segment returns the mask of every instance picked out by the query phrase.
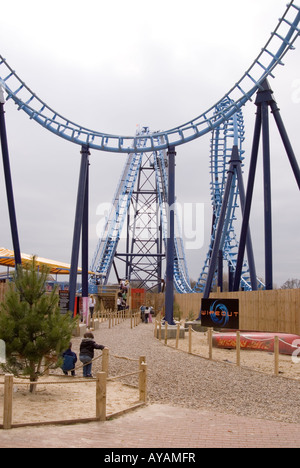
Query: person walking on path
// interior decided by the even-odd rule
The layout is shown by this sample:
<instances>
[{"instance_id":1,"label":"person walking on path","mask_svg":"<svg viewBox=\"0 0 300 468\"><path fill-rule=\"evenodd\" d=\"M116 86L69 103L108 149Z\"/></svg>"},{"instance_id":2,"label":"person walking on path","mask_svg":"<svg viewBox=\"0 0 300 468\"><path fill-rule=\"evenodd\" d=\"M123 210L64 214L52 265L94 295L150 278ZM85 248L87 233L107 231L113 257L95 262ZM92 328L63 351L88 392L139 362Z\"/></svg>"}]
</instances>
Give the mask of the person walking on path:
<instances>
[{"instance_id":1,"label":"person walking on path","mask_svg":"<svg viewBox=\"0 0 300 468\"><path fill-rule=\"evenodd\" d=\"M94 296L92 296L94 295L90 296L89 301L89 308L91 319L93 319L94 310L96 305L96 301Z\"/></svg>"},{"instance_id":2,"label":"person walking on path","mask_svg":"<svg viewBox=\"0 0 300 468\"><path fill-rule=\"evenodd\" d=\"M83 377L92 378L92 361L94 358L94 349L101 350L105 349L105 346L97 344L94 340L94 335L89 332L84 334L84 338L81 343L80 348L80 357L79 355L80 360L83 364Z\"/></svg>"}]
</instances>

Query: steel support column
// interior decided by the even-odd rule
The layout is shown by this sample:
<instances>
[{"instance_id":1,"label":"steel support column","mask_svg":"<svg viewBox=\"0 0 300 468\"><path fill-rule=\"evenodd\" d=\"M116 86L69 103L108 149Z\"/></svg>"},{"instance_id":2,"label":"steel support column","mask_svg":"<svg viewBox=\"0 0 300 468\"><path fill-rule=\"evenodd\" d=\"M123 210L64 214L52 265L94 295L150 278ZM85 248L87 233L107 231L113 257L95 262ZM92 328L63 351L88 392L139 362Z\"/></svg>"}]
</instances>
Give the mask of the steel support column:
<instances>
[{"instance_id":1,"label":"steel support column","mask_svg":"<svg viewBox=\"0 0 300 468\"><path fill-rule=\"evenodd\" d=\"M252 150L250 164L248 182L244 209L243 214L243 218L240 239L238 255L236 266L236 270L234 278L233 291L238 291L240 286L241 276L246 246L247 236L249 226L249 222L252 203L256 170L260 140L261 132L262 116L261 111L261 107L257 107L257 111L254 134Z\"/></svg>"},{"instance_id":2,"label":"steel support column","mask_svg":"<svg viewBox=\"0 0 300 468\"><path fill-rule=\"evenodd\" d=\"M300 190L300 169L294 152L290 141L285 127L277 104L274 99L270 104L276 123L284 145L293 171L299 188Z\"/></svg>"},{"instance_id":3,"label":"steel support column","mask_svg":"<svg viewBox=\"0 0 300 468\"><path fill-rule=\"evenodd\" d=\"M264 183L264 213L265 235L265 281L267 290L273 290L273 252L272 229L272 212L271 189L271 178L270 155L270 144L269 121L269 113L268 102L262 102L262 116L263 150L263 161Z\"/></svg>"},{"instance_id":4,"label":"steel support column","mask_svg":"<svg viewBox=\"0 0 300 468\"><path fill-rule=\"evenodd\" d=\"M89 289L88 285L89 259L89 162L87 167L86 182L84 202L83 219L82 228L82 297L88 298ZM89 152L87 156L89 156Z\"/></svg>"},{"instance_id":5,"label":"steel support column","mask_svg":"<svg viewBox=\"0 0 300 468\"><path fill-rule=\"evenodd\" d=\"M87 146L83 146L81 152L81 163L79 179L76 209L74 229L73 240L71 263L70 280L70 311L74 313L78 267L79 249L80 245L81 231L83 223L83 219L85 198L86 192L87 178L89 159L89 150Z\"/></svg>"},{"instance_id":6,"label":"steel support column","mask_svg":"<svg viewBox=\"0 0 300 468\"><path fill-rule=\"evenodd\" d=\"M3 91L0 86L0 134L3 162L5 181L10 222L12 241L13 245L15 260L15 265L21 265L21 254L19 240L17 223L15 207L11 172L9 154L7 136L5 118L5 112L4 107L5 101Z\"/></svg>"},{"instance_id":7,"label":"steel support column","mask_svg":"<svg viewBox=\"0 0 300 468\"><path fill-rule=\"evenodd\" d=\"M176 154L175 147L169 147L168 154L168 209L169 213L168 220L169 225L168 228L167 251L166 272L166 281L165 304L165 319L169 325L174 325L174 314L173 316L174 308L174 261L175 243L174 239L175 229L175 222L174 224L175 216L175 160Z\"/></svg>"},{"instance_id":8,"label":"steel support column","mask_svg":"<svg viewBox=\"0 0 300 468\"><path fill-rule=\"evenodd\" d=\"M233 177L235 172L234 165L237 163L233 160L231 160L225 189L223 199L221 211L220 215L213 249L211 257L209 270L203 296L204 299L208 299L210 295L213 278L217 269L218 259L220 248L221 240L224 228L224 226L228 205L229 198L231 193Z\"/></svg>"},{"instance_id":9,"label":"steel support column","mask_svg":"<svg viewBox=\"0 0 300 468\"><path fill-rule=\"evenodd\" d=\"M223 250L221 249L219 250L218 261L218 288L220 288L220 292L223 292Z\"/></svg>"},{"instance_id":10,"label":"steel support column","mask_svg":"<svg viewBox=\"0 0 300 468\"><path fill-rule=\"evenodd\" d=\"M256 291L258 289L257 284L257 277L254 256L252 238L250 228L248 225L248 231L246 243L247 247L247 255L252 291ZM245 208L246 199L245 190L242 172L241 165L241 161L239 158L240 164L236 166L237 174L238 185L242 214L244 214Z\"/></svg>"}]
</instances>

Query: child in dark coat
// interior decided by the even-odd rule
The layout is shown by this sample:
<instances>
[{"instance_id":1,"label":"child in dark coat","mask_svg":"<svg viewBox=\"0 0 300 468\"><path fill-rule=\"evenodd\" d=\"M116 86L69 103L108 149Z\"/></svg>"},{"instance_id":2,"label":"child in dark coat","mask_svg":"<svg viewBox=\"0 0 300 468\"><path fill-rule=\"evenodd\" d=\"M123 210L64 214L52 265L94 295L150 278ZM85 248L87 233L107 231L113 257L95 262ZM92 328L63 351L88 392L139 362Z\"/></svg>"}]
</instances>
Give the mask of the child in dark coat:
<instances>
[{"instance_id":1,"label":"child in dark coat","mask_svg":"<svg viewBox=\"0 0 300 468\"><path fill-rule=\"evenodd\" d=\"M75 367L77 360L77 355L73 352L72 351L72 344L70 341L69 347L63 354L63 362L62 369L65 375L68 375L68 371L69 373L70 371L72 376L75 376Z\"/></svg>"},{"instance_id":2,"label":"child in dark coat","mask_svg":"<svg viewBox=\"0 0 300 468\"><path fill-rule=\"evenodd\" d=\"M94 357L94 351L95 349L99 350L103 350L106 346L96 344L94 340L94 336L92 333L88 332L89 333L85 333L84 338L81 343L80 348L80 355L79 357L84 366L83 369L83 377L88 377L88 378L92 377L92 361Z\"/></svg>"}]
</instances>

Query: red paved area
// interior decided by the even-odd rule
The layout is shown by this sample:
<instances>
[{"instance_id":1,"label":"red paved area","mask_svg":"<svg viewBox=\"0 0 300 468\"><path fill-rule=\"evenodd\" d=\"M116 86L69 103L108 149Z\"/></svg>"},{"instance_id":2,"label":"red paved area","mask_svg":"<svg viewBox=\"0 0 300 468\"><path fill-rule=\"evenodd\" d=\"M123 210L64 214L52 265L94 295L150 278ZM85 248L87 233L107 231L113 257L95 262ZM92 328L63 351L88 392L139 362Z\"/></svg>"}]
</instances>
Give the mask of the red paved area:
<instances>
[{"instance_id":1,"label":"red paved area","mask_svg":"<svg viewBox=\"0 0 300 468\"><path fill-rule=\"evenodd\" d=\"M300 448L300 424L293 424L220 414L216 414L206 411L170 407L165 405L150 405L115 420L99 423L80 424L72 426L56 426L21 428L8 431L0 430L0 448L7 448L127 448L129 453L131 448L220 448L224 447L237 448Z\"/></svg>"}]
</instances>

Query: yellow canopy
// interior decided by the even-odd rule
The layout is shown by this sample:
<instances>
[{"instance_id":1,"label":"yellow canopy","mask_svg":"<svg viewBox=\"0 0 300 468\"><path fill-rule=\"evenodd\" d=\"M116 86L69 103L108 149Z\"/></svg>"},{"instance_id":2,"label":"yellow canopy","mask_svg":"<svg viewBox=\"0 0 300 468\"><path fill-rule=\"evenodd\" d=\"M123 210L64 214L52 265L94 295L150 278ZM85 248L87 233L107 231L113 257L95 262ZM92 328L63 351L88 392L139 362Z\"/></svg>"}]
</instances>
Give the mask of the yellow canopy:
<instances>
[{"instance_id":1,"label":"yellow canopy","mask_svg":"<svg viewBox=\"0 0 300 468\"><path fill-rule=\"evenodd\" d=\"M50 274L69 275L71 266L68 264L58 262L40 257L36 257L37 265L47 265L50 269ZM5 249L6 248L0 248L0 265L5 266L11 267L15 267L14 251ZM22 265L24 265L32 260L32 256L27 254L21 254ZM78 267L78 274L82 274L82 269ZM89 274L94 274L93 272L89 271Z\"/></svg>"}]
</instances>

